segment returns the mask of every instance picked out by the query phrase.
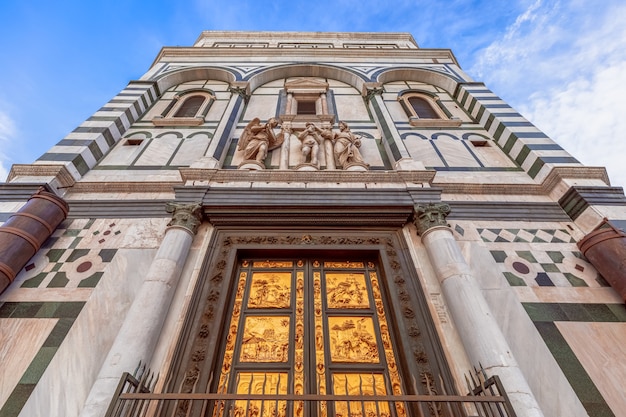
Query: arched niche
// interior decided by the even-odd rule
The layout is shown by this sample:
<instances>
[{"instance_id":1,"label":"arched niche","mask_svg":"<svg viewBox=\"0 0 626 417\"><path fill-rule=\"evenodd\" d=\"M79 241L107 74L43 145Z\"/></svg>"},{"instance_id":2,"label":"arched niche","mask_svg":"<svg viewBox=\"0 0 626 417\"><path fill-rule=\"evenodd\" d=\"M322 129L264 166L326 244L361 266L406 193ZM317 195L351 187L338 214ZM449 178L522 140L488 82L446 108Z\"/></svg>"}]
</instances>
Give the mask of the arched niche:
<instances>
[{"instance_id":1,"label":"arched niche","mask_svg":"<svg viewBox=\"0 0 626 417\"><path fill-rule=\"evenodd\" d=\"M288 65L269 68L250 77L249 81L250 85L250 91L254 91L257 88L267 83L278 79L300 77L314 77L332 79L343 82L355 88L359 91L363 91L363 84L368 81L351 71L341 68L315 64L297 64L295 65Z\"/></svg>"},{"instance_id":2,"label":"arched niche","mask_svg":"<svg viewBox=\"0 0 626 417\"><path fill-rule=\"evenodd\" d=\"M198 80L213 80L222 81L230 84L237 80L234 74L224 69L209 67L194 67L168 73L157 79L157 84L160 92L164 92L173 86L186 82Z\"/></svg>"},{"instance_id":3,"label":"arched niche","mask_svg":"<svg viewBox=\"0 0 626 417\"><path fill-rule=\"evenodd\" d=\"M377 81L383 84L396 81L415 81L430 84L441 88L448 92L453 97L458 84L458 82L449 76L436 72L424 69L412 68L399 68L397 69L390 69L383 72L378 76Z\"/></svg>"}]
</instances>

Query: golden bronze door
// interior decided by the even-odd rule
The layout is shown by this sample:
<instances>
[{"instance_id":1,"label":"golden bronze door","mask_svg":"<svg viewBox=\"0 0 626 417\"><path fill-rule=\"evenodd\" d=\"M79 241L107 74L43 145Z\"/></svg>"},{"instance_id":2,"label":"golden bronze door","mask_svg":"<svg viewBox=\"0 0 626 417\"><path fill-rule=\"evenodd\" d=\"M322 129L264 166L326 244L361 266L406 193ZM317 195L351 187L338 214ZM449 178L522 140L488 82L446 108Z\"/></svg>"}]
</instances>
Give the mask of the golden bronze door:
<instances>
[{"instance_id":1,"label":"golden bronze door","mask_svg":"<svg viewBox=\"0 0 626 417\"><path fill-rule=\"evenodd\" d=\"M403 391L397 358L380 283L378 267L372 260L338 260L309 259L261 260L239 260L235 289L222 348L222 363L215 382L217 392L253 395L300 394L334 395L402 395ZM213 415L274 417L311 415L345 417L406 415L403 405L392 406L382 401L318 401L314 402L263 400L257 398L217 403L213 408Z\"/></svg>"}]
</instances>

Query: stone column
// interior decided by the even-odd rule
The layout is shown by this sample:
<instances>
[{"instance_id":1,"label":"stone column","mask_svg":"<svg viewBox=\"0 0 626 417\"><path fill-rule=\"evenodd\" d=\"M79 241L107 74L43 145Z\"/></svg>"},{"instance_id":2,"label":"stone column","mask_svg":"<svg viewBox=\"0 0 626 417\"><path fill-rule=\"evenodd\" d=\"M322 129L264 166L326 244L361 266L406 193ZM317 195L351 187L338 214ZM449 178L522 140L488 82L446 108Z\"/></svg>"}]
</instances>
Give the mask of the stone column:
<instances>
[{"instance_id":1,"label":"stone column","mask_svg":"<svg viewBox=\"0 0 626 417\"><path fill-rule=\"evenodd\" d=\"M149 364L153 354L174 294L194 236L201 222L202 216L200 204L182 204L168 203L167 211L174 214L168 226L164 237L139 291L133 302L93 385L80 416L85 417L103 417L123 372L132 372L140 361Z\"/></svg>"},{"instance_id":2,"label":"stone column","mask_svg":"<svg viewBox=\"0 0 626 417\"><path fill-rule=\"evenodd\" d=\"M521 370L512 354L511 350L486 301L479 286L463 256L460 248L446 222L446 218L451 208L446 204L437 204L431 203L427 205L416 205L415 210L415 225L426 249L432 266L440 283L443 295L455 326L460 336L469 359L477 366L482 365L489 374L497 374L501 379L518 417L541 417L543 414Z\"/></svg>"}]
</instances>

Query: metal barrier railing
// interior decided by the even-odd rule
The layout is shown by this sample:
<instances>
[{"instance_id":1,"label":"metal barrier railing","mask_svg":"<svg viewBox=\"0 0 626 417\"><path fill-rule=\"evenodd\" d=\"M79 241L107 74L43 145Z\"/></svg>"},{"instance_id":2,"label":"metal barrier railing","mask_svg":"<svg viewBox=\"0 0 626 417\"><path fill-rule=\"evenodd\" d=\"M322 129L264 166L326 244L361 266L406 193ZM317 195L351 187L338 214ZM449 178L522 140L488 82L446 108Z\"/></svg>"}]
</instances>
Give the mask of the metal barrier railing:
<instances>
[{"instance_id":1,"label":"metal barrier railing","mask_svg":"<svg viewBox=\"0 0 626 417\"><path fill-rule=\"evenodd\" d=\"M198 393L155 393L151 392L158 377L144 369L134 375L124 373L105 417L153 417L162 416L189 417L197 415L205 417L273 417L314 415L320 417L402 417L406 416L425 417L517 417L506 394L499 378L495 376L487 377L484 370L475 370L475 374L467 378L469 394L465 396L455 395L362 395L268 394Z\"/></svg>"}]
</instances>

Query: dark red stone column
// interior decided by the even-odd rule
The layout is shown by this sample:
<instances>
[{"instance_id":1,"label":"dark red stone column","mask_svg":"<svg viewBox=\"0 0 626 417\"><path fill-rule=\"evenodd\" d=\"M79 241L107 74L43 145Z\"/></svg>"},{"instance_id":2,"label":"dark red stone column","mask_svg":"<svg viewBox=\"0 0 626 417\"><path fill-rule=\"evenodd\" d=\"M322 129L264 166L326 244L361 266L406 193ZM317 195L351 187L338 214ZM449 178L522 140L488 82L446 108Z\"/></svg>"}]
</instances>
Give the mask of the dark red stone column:
<instances>
[{"instance_id":1,"label":"dark red stone column","mask_svg":"<svg viewBox=\"0 0 626 417\"><path fill-rule=\"evenodd\" d=\"M48 239L61 222L67 218L69 206L62 198L41 188L38 192L33 195L23 207L6 221L0 228L0 293L6 289L25 265L40 248L43 243Z\"/></svg>"},{"instance_id":2,"label":"dark red stone column","mask_svg":"<svg viewBox=\"0 0 626 417\"><path fill-rule=\"evenodd\" d=\"M619 294L626 302L626 232L616 228L605 218L601 224L593 231L580 240L577 245L583 254L605 279Z\"/></svg>"}]
</instances>

